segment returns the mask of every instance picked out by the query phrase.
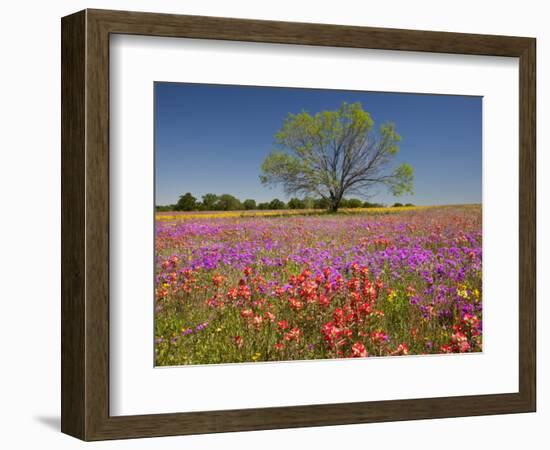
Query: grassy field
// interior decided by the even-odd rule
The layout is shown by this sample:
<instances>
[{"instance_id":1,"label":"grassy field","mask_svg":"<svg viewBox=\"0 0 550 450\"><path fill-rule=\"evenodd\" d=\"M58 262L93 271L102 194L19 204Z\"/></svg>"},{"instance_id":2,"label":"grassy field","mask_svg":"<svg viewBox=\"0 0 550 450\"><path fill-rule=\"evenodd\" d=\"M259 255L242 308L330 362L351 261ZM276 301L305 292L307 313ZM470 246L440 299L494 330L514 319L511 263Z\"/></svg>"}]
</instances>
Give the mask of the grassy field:
<instances>
[{"instance_id":1,"label":"grassy field","mask_svg":"<svg viewBox=\"0 0 550 450\"><path fill-rule=\"evenodd\" d=\"M335 215L311 210L205 212L191 213L164 212L156 214L156 257L155 344L157 365L173 365L385 356L394 355L475 352L482 350L482 282L481 207L477 205L438 207L377 208L344 210Z\"/></svg>"}]
</instances>

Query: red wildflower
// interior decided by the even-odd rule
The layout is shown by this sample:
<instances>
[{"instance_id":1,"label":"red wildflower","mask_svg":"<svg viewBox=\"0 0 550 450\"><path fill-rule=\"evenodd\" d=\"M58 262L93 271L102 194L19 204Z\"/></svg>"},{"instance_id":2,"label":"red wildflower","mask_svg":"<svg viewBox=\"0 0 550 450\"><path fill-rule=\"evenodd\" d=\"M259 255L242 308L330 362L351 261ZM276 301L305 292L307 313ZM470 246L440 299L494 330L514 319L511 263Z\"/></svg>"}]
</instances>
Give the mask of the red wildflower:
<instances>
[{"instance_id":1,"label":"red wildflower","mask_svg":"<svg viewBox=\"0 0 550 450\"><path fill-rule=\"evenodd\" d=\"M168 290L165 288L160 288L156 290L157 300L161 300L162 299L168 295Z\"/></svg>"},{"instance_id":2,"label":"red wildflower","mask_svg":"<svg viewBox=\"0 0 550 450\"><path fill-rule=\"evenodd\" d=\"M277 325L280 330L286 330L289 326L287 321L286 320L282 320L278 322Z\"/></svg>"},{"instance_id":3,"label":"red wildflower","mask_svg":"<svg viewBox=\"0 0 550 450\"><path fill-rule=\"evenodd\" d=\"M232 300L236 300L238 296L238 292L237 288L230 288L227 294L228 299Z\"/></svg>"},{"instance_id":4,"label":"red wildflower","mask_svg":"<svg viewBox=\"0 0 550 450\"><path fill-rule=\"evenodd\" d=\"M440 347L441 354L442 353L452 353L452 349L450 345L446 344L445 344Z\"/></svg>"},{"instance_id":5,"label":"red wildflower","mask_svg":"<svg viewBox=\"0 0 550 450\"><path fill-rule=\"evenodd\" d=\"M297 341L300 339L301 335L302 334L300 329L298 328L292 328L289 332L285 333L284 338L284 340L289 341Z\"/></svg>"},{"instance_id":6,"label":"red wildflower","mask_svg":"<svg viewBox=\"0 0 550 450\"><path fill-rule=\"evenodd\" d=\"M243 344L243 340L241 336L235 336L234 339L235 344L239 349L242 348Z\"/></svg>"},{"instance_id":7,"label":"red wildflower","mask_svg":"<svg viewBox=\"0 0 550 450\"><path fill-rule=\"evenodd\" d=\"M176 267L179 261L179 259L178 257L174 255L169 260L170 266L174 268Z\"/></svg>"},{"instance_id":8,"label":"red wildflower","mask_svg":"<svg viewBox=\"0 0 550 450\"><path fill-rule=\"evenodd\" d=\"M373 342L380 345L381 344L385 343L388 339L388 337L384 332L380 331L376 331L371 333L371 338Z\"/></svg>"},{"instance_id":9,"label":"red wildflower","mask_svg":"<svg viewBox=\"0 0 550 450\"><path fill-rule=\"evenodd\" d=\"M250 288L246 285L240 285L238 291L238 296L244 300L248 300L250 298L251 294Z\"/></svg>"},{"instance_id":10,"label":"red wildflower","mask_svg":"<svg viewBox=\"0 0 550 450\"><path fill-rule=\"evenodd\" d=\"M397 349L393 352L390 354L395 355L408 355L409 351L408 348L405 343L402 343L398 345Z\"/></svg>"},{"instance_id":11,"label":"red wildflower","mask_svg":"<svg viewBox=\"0 0 550 450\"><path fill-rule=\"evenodd\" d=\"M480 322L477 316L466 313L463 317L462 322L465 325L472 328L478 328L480 324Z\"/></svg>"},{"instance_id":12,"label":"red wildflower","mask_svg":"<svg viewBox=\"0 0 550 450\"><path fill-rule=\"evenodd\" d=\"M352 345L352 357L366 357L369 355L368 354L364 345L360 342L357 342Z\"/></svg>"},{"instance_id":13,"label":"red wildflower","mask_svg":"<svg viewBox=\"0 0 550 450\"><path fill-rule=\"evenodd\" d=\"M342 308L335 308L334 312L333 310L333 314L334 322L338 325L340 325L344 323L345 321L345 314Z\"/></svg>"},{"instance_id":14,"label":"red wildflower","mask_svg":"<svg viewBox=\"0 0 550 450\"><path fill-rule=\"evenodd\" d=\"M348 281L347 286L350 291L358 291L360 288L360 283L359 279L355 278L352 278Z\"/></svg>"},{"instance_id":15,"label":"red wildflower","mask_svg":"<svg viewBox=\"0 0 550 450\"><path fill-rule=\"evenodd\" d=\"M325 294L321 294L318 299L318 304L321 306L325 307L330 305L330 300Z\"/></svg>"},{"instance_id":16,"label":"red wildflower","mask_svg":"<svg viewBox=\"0 0 550 450\"><path fill-rule=\"evenodd\" d=\"M212 281L215 286L219 286L225 281L225 277L219 274L217 274L212 277Z\"/></svg>"},{"instance_id":17,"label":"red wildflower","mask_svg":"<svg viewBox=\"0 0 550 450\"><path fill-rule=\"evenodd\" d=\"M290 307L295 310L301 310L303 307L303 302L295 298L291 297L290 297L288 301L289 301Z\"/></svg>"}]
</instances>

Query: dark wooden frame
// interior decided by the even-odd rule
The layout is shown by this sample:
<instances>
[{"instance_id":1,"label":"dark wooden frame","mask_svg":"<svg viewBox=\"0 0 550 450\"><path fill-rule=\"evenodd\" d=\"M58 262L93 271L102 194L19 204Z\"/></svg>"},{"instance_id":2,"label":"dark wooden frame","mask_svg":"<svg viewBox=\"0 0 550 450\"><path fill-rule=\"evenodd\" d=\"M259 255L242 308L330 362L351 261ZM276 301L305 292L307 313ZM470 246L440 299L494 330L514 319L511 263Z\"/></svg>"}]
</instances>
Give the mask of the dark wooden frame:
<instances>
[{"instance_id":1,"label":"dark wooden frame","mask_svg":"<svg viewBox=\"0 0 550 450\"><path fill-rule=\"evenodd\" d=\"M496 414L536 411L536 336L535 245L536 241L535 152L535 68L536 40L532 38L281 22L99 10L87 10L62 18L62 370L62 431L84 440L94 440L222 432ZM519 393L282 407L238 410L127 416L109 416L109 67L109 35L113 33L325 46L519 57L519 148L520 170L519 237L520 247L519 272Z\"/></svg>"}]
</instances>

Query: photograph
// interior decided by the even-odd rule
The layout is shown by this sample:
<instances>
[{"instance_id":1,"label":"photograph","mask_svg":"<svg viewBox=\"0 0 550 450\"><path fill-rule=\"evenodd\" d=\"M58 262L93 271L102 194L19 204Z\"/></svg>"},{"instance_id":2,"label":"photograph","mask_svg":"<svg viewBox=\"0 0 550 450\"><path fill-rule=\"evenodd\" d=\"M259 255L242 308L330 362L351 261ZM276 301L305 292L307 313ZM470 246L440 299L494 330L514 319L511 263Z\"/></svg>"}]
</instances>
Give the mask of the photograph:
<instances>
[{"instance_id":1,"label":"photograph","mask_svg":"<svg viewBox=\"0 0 550 450\"><path fill-rule=\"evenodd\" d=\"M53 9L40 17L42 25L55 21L60 30L52 39L30 39L33 48L48 41L54 50L21 54L50 55L53 67L43 74L60 89L60 98L36 81L13 91L17 105L29 110L20 93L37 88L31 98L56 103L34 134L28 132L28 119L14 135L13 149L21 147L21 138L52 136L51 145L28 145L46 162L21 178L24 189L9 181L14 201L28 211L28 199L37 193L29 179L57 178L58 239L34 239L50 246L60 242L60 264L40 264L50 270L35 272L59 291L60 309L43 300L44 283L35 283L39 325L53 324L50 341L22 332L19 320L8 335L27 339L9 359L31 374L57 360L51 379L30 396L15 395L12 405L33 412L35 424L72 446L81 441L142 442L158 436L169 446L214 435L219 440L246 435L252 449L265 444L267 434L285 437L292 428L291 443L311 441L311 433L325 433L319 443L361 442L367 429L369 442L426 446L426 435L438 446L466 420L470 435L489 446L542 435L537 372L545 364L538 345L537 273L544 251L537 253L537 199L537 142L538 138L537 51L546 30L538 13L534 30L527 27L533 8L501 15L480 12L477 26L469 13L425 14L429 8L392 8L381 15L370 9L362 21L357 14L312 16L310 7L291 15L244 11L134 11L89 7L78 11ZM29 256L54 254L47 248L21 252L21 241L8 234L22 260L11 265L23 281L13 283L16 305L28 275ZM26 421L14 428L13 441L30 435L49 440ZM29 220L6 221L28 229L26 239L48 228ZM29 152L9 152L26 163L11 165L29 171ZM331 430L352 430L356 435L343 440ZM61 161L44 151L60 144ZM45 347L30 358L21 348L35 349L37 343ZM407 432L387 433L388 428L406 427ZM526 433L502 433L520 428Z\"/></svg>"},{"instance_id":2,"label":"photograph","mask_svg":"<svg viewBox=\"0 0 550 450\"><path fill-rule=\"evenodd\" d=\"M154 84L155 174L155 366L171 366L482 352L482 97L471 96L158 82Z\"/></svg>"}]
</instances>

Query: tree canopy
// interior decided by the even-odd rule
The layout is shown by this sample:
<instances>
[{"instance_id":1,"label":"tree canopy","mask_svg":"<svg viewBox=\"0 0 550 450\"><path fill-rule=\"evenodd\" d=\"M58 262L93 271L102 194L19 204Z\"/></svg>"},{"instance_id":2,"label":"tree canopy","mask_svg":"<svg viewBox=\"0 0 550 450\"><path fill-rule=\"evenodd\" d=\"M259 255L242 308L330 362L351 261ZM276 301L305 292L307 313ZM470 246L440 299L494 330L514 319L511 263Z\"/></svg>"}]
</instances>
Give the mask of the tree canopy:
<instances>
[{"instance_id":1,"label":"tree canopy","mask_svg":"<svg viewBox=\"0 0 550 450\"><path fill-rule=\"evenodd\" d=\"M257 207L256 201L253 199L247 199L242 203L244 208L247 210L255 210Z\"/></svg>"},{"instance_id":2,"label":"tree canopy","mask_svg":"<svg viewBox=\"0 0 550 450\"><path fill-rule=\"evenodd\" d=\"M314 115L304 112L288 115L279 131L275 135L275 149L266 157L261 166L260 182L267 185L281 185L287 195L311 195L321 198L330 210L337 211L345 194L354 194L366 197L376 185L386 186L396 196L413 192L414 169L408 164L404 163L390 170L390 164L399 150L398 144L401 139L393 123L384 123L377 130L369 113L364 111L360 103L349 104L345 102L336 111L321 111Z\"/></svg>"},{"instance_id":3,"label":"tree canopy","mask_svg":"<svg viewBox=\"0 0 550 450\"><path fill-rule=\"evenodd\" d=\"M195 209L197 205L196 200L196 199L191 193L187 192L186 194L180 196L177 203L176 204L176 210L183 211L191 211Z\"/></svg>"},{"instance_id":4,"label":"tree canopy","mask_svg":"<svg viewBox=\"0 0 550 450\"><path fill-rule=\"evenodd\" d=\"M230 194L221 194L218 198L214 206L215 210L221 210L226 211L243 209L242 203L237 198Z\"/></svg>"}]
</instances>

